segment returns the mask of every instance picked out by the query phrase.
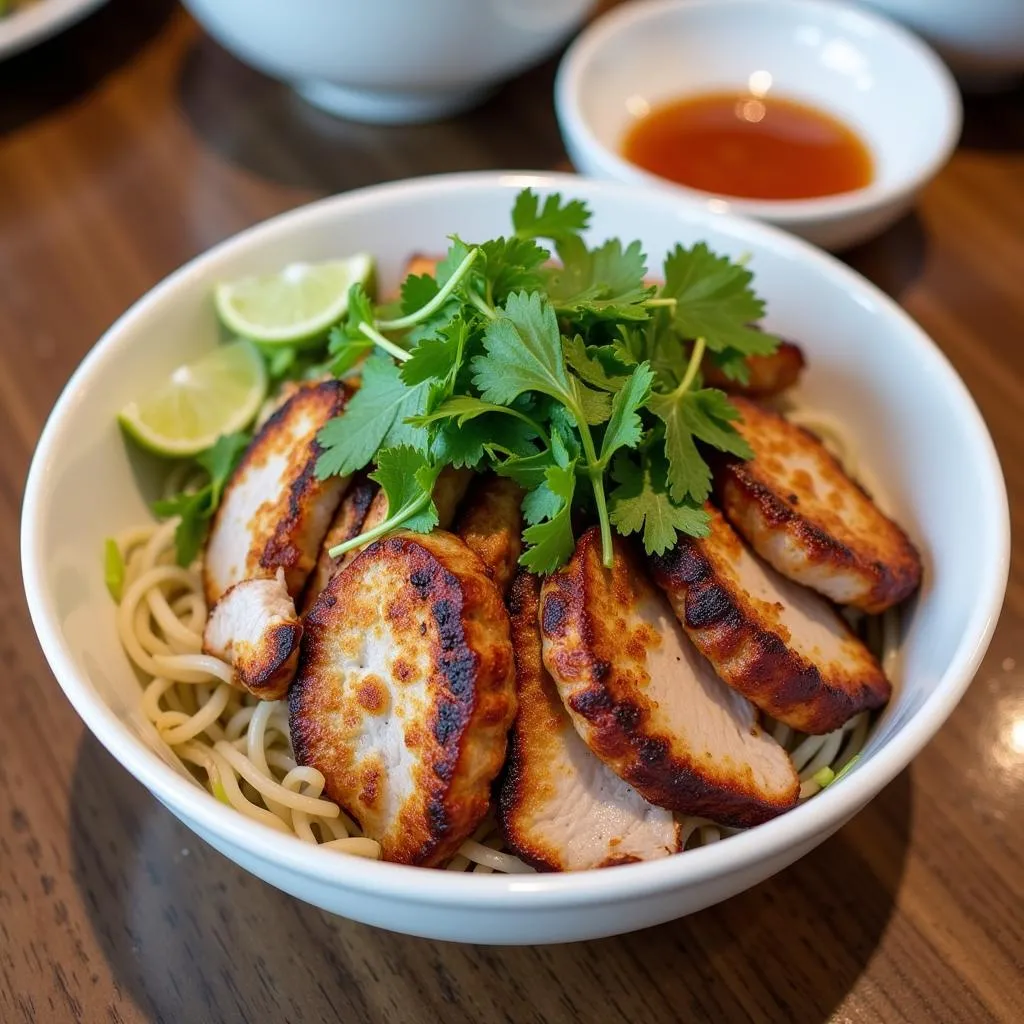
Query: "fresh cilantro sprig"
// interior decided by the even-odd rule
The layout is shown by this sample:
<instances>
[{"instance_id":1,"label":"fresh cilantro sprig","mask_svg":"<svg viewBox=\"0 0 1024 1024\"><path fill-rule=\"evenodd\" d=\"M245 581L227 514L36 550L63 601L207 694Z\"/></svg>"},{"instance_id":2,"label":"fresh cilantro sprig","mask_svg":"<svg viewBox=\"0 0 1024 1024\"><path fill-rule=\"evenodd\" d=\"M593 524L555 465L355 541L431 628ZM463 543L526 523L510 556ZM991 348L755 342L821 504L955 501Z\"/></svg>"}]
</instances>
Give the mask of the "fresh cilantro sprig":
<instances>
[{"instance_id":1,"label":"fresh cilantro sprig","mask_svg":"<svg viewBox=\"0 0 1024 1024\"><path fill-rule=\"evenodd\" d=\"M220 436L213 446L195 457L197 468L206 472L207 481L197 488L184 491L153 503L153 511L162 518L181 517L175 532L176 557L179 565L188 566L194 561L204 540L208 524L219 504L222 491L252 437L246 433L234 433Z\"/></svg>"},{"instance_id":2,"label":"fresh cilantro sprig","mask_svg":"<svg viewBox=\"0 0 1024 1024\"><path fill-rule=\"evenodd\" d=\"M707 448L744 457L750 452L733 425L737 414L724 393L702 386L701 365L710 358L730 377L742 380L748 356L772 351L778 340L752 326L765 312L746 267L700 245L676 248L665 257L662 286L648 284L646 259L638 242L624 246L617 238L590 249L583 237L591 217L584 203L522 191L513 204L511 235L473 244L456 237L434 274L407 278L397 307L375 307L358 286L351 292L347 319L331 334L330 353L336 374L361 374L361 385L343 414L322 428L317 475L347 474L373 463L390 508L387 521L331 552L339 554L398 528L427 531L438 524L432 493L438 474L447 465L493 471L518 481L525 490L522 565L545 574L562 565L575 547L574 525L595 518L601 530L604 561L610 565L612 532L639 534L648 553L664 552L680 532L699 536L708 529L703 505L712 485Z\"/></svg>"}]
</instances>

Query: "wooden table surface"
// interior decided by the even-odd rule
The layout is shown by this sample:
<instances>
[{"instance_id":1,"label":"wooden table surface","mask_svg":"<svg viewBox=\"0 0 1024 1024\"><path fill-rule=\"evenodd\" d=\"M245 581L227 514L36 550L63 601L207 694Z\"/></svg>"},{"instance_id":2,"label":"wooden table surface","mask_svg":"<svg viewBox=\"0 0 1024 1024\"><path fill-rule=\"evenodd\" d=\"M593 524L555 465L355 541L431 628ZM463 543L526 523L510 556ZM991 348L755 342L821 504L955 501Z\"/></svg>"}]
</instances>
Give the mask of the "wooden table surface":
<instances>
[{"instance_id":1,"label":"wooden table surface","mask_svg":"<svg viewBox=\"0 0 1024 1024\"><path fill-rule=\"evenodd\" d=\"M853 822L800 863L755 889L696 916L627 937L548 948L486 948L422 942L332 918L273 890L203 845L142 789L86 732L59 690L38 648L22 597L17 542L22 484L44 417L75 365L117 314L179 264L247 225L321 195L411 174L461 169L556 166L565 159L550 104L552 63L509 85L482 109L447 124L381 130L334 121L245 67L205 37L170 0L116 0L68 34L0 65L0 648L4 705L0 717L0 1022L307 1022L760 1021L1024 1021L1024 563L1016 550L1002 622L976 682L937 740ZM1024 92L968 102L964 144L910 217L848 259L904 305L947 353L979 401L1000 450L1016 521L1024 509Z\"/></svg>"}]
</instances>

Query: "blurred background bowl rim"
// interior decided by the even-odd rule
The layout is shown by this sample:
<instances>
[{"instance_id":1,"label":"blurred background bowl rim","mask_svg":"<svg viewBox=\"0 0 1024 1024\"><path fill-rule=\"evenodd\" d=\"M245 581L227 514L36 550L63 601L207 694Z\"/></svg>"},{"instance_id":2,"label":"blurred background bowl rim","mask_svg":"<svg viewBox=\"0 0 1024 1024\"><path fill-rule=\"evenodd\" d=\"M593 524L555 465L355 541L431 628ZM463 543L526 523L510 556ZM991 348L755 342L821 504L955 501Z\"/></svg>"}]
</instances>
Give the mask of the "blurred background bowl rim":
<instances>
[{"instance_id":1,"label":"blurred background bowl rim","mask_svg":"<svg viewBox=\"0 0 1024 1024\"><path fill-rule=\"evenodd\" d=\"M0 19L0 60L16 54L48 39L107 2L107 0L39 0L39 2Z\"/></svg>"},{"instance_id":2,"label":"blurred background bowl rim","mask_svg":"<svg viewBox=\"0 0 1024 1024\"><path fill-rule=\"evenodd\" d=\"M371 186L311 202L258 223L226 239L182 265L134 302L110 327L83 358L53 406L33 455L22 505L21 554L24 587L32 622L54 676L83 722L114 758L159 800L184 818L190 829L206 831L228 846L310 882L414 904L442 904L450 910L483 908L533 910L607 904L678 889L732 874L784 851L822 840L870 801L905 768L944 723L969 686L992 637L1004 597L1009 563L1009 514L1004 480L992 438L966 385L935 343L895 302L860 275L825 252L769 224L709 211L705 205L630 185L551 172L489 171L424 176ZM401 197L427 203L439 195L456 195L470 188L495 192L495 200L527 186L577 195L591 202L626 202L668 206L687 212L697 227L725 216L737 233L790 259L807 275L824 274L879 307L878 315L933 364L944 393L959 411L958 428L966 432L983 466L989 504L984 524L995 556L968 617L968 626L923 708L839 785L771 821L713 846L662 859L591 871L521 875L469 875L366 860L319 849L228 810L209 793L178 772L123 724L77 666L77 659L63 637L59 615L45 585L47 559L42 548L47 476L59 461L62 436L72 428L79 394L115 367L121 350L137 344L136 325L171 301L182 285L204 279L213 284L217 265L250 246L297 233L333 208L386 207Z\"/></svg>"}]
</instances>

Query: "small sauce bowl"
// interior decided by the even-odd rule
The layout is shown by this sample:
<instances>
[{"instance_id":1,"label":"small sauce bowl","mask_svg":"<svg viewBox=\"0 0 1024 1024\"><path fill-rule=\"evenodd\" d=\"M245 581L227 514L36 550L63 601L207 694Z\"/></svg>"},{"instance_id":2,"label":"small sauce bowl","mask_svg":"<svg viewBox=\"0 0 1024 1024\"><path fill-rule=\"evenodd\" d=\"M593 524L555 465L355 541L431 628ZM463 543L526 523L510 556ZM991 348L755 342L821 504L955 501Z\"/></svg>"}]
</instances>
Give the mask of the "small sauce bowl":
<instances>
[{"instance_id":1,"label":"small sauce bowl","mask_svg":"<svg viewBox=\"0 0 1024 1024\"><path fill-rule=\"evenodd\" d=\"M776 225L830 250L844 249L883 231L907 211L918 192L947 161L959 138L962 122L960 94L948 69L925 43L883 16L831 0L650 0L617 7L590 25L569 48L560 65L555 88L556 111L568 154L579 172L595 177L649 185L698 199L712 210L750 216ZM755 97L778 96L808 104L848 125L865 142L873 157L874 175L869 185L852 191L810 199L751 200L692 189L653 174L628 161L621 153L625 137L636 121L662 105L692 94L743 90Z\"/></svg>"}]
</instances>

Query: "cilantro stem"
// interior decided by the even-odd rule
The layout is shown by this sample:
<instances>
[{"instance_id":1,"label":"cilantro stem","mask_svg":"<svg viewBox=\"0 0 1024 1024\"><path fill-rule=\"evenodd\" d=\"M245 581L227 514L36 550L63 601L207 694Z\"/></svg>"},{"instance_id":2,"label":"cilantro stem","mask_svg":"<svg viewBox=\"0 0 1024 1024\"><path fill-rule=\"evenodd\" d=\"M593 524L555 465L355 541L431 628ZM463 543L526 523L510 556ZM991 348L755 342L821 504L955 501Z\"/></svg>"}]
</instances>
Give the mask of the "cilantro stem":
<instances>
[{"instance_id":1,"label":"cilantro stem","mask_svg":"<svg viewBox=\"0 0 1024 1024\"><path fill-rule=\"evenodd\" d=\"M675 390L674 394L680 396L688 390L695 379L705 352L706 344L704 338L698 338L695 342L685 374L679 385Z\"/></svg>"},{"instance_id":2,"label":"cilantro stem","mask_svg":"<svg viewBox=\"0 0 1024 1024\"><path fill-rule=\"evenodd\" d=\"M412 354L385 337L366 322L359 323L359 329L368 339L398 360L400 363L408 360Z\"/></svg>"},{"instance_id":3,"label":"cilantro stem","mask_svg":"<svg viewBox=\"0 0 1024 1024\"><path fill-rule=\"evenodd\" d=\"M678 304L678 299L671 297L662 297L660 298L652 298L645 301L643 304L649 308L674 307Z\"/></svg>"},{"instance_id":4,"label":"cilantro stem","mask_svg":"<svg viewBox=\"0 0 1024 1024\"><path fill-rule=\"evenodd\" d=\"M613 553L610 518L608 513L604 485L604 465L598 457L589 426L577 402L573 401L564 403L575 420L579 431L582 445L587 464L587 472L593 489L598 515L602 545L602 563L607 568L611 568L613 563Z\"/></svg>"},{"instance_id":5,"label":"cilantro stem","mask_svg":"<svg viewBox=\"0 0 1024 1024\"><path fill-rule=\"evenodd\" d=\"M376 540L402 525L406 521L425 509L432 499L431 491L426 491L414 501L402 507L394 515L389 517L375 527L330 549L328 553L332 558L336 558L355 548L361 547Z\"/></svg>"},{"instance_id":6,"label":"cilantro stem","mask_svg":"<svg viewBox=\"0 0 1024 1024\"><path fill-rule=\"evenodd\" d=\"M611 568L613 563L613 552L610 520L608 513L604 488L604 469L597 457L588 426L583 422L581 438L589 467L589 472L597 509L602 543L602 563L607 568Z\"/></svg>"},{"instance_id":7,"label":"cilantro stem","mask_svg":"<svg viewBox=\"0 0 1024 1024\"><path fill-rule=\"evenodd\" d=\"M468 301L486 317L491 320L497 319L498 314L487 302L483 297L473 290L471 288L468 292Z\"/></svg>"},{"instance_id":8,"label":"cilantro stem","mask_svg":"<svg viewBox=\"0 0 1024 1024\"><path fill-rule=\"evenodd\" d=\"M443 306L461 282L480 252L478 247L470 250L451 276L430 301L418 310L397 319L377 321L376 325L380 330L397 331L407 329L427 319Z\"/></svg>"}]
</instances>

